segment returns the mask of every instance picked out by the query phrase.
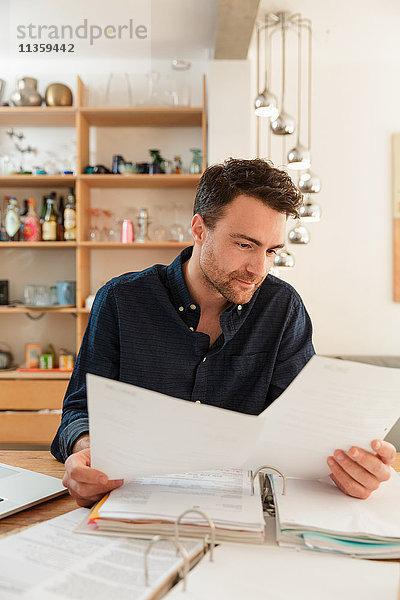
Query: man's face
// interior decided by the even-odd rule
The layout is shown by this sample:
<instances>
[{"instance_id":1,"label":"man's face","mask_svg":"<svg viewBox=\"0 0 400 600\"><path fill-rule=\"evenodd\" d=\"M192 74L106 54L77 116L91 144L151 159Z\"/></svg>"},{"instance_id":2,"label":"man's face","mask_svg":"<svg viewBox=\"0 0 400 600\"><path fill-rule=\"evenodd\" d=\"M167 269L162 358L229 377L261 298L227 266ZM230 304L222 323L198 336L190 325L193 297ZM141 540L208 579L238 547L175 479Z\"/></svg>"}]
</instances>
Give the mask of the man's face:
<instances>
[{"instance_id":1,"label":"man's face","mask_svg":"<svg viewBox=\"0 0 400 600\"><path fill-rule=\"evenodd\" d=\"M225 209L225 213L216 223L212 230L205 226L206 234L200 253L200 266L206 286L218 293L231 303L244 304L250 301L253 295L266 277L273 262L277 250L283 246L285 233L286 215L278 212L263 204L260 200L244 195L239 195Z\"/></svg>"}]
</instances>

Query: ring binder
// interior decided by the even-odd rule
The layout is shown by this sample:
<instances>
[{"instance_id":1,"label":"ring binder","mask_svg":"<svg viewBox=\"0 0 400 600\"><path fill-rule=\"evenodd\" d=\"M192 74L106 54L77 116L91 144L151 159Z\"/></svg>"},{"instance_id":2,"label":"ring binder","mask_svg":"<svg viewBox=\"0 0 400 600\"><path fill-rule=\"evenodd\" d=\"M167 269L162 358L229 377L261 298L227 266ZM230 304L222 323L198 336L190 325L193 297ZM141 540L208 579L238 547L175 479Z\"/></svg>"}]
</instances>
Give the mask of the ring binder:
<instances>
[{"instance_id":1,"label":"ring binder","mask_svg":"<svg viewBox=\"0 0 400 600\"><path fill-rule=\"evenodd\" d=\"M254 482L256 477L259 473L261 471L265 469L269 469L274 471L278 473L282 478L283 480L283 484L282 495L286 495L286 477L284 473L280 470L279 469L272 466L266 465L262 466L261 466L253 473L251 473L251 495L254 496ZM264 482L264 486L262 491L262 495L264 498L265 490L265 480Z\"/></svg>"},{"instance_id":2,"label":"ring binder","mask_svg":"<svg viewBox=\"0 0 400 600\"><path fill-rule=\"evenodd\" d=\"M215 525L213 521L203 512L197 509L188 509L182 513L176 520L174 525L175 533L175 538L178 542L179 538L179 525L182 518L189 513L196 513L203 517L208 523L210 528L210 561L213 561L214 556L215 540ZM207 541L207 536L204 540Z\"/></svg>"},{"instance_id":3,"label":"ring binder","mask_svg":"<svg viewBox=\"0 0 400 600\"><path fill-rule=\"evenodd\" d=\"M186 550L177 537L163 536L157 535L152 538L149 542L144 554L144 565L145 585L149 587L148 560L148 555L151 549L154 544L160 541L166 540L172 542L176 547L183 557L184 563L183 569L181 573L179 573L183 581L183 590L186 591L186 577L189 570L189 556Z\"/></svg>"}]
</instances>

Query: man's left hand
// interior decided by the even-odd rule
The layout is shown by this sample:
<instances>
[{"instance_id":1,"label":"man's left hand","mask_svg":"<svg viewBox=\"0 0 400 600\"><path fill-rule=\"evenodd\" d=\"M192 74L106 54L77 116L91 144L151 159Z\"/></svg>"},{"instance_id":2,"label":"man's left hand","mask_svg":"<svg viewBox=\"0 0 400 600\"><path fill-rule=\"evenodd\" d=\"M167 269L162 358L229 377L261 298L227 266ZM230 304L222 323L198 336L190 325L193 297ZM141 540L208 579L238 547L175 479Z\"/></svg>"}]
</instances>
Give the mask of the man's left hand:
<instances>
[{"instance_id":1,"label":"man's left hand","mask_svg":"<svg viewBox=\"0 0 400 600\"><path fill-rule=\"evenodd\" d=\"M377 490L380 484L390 478L390 467L394 462L396 455L396 449L391 443L378 439L371 442L371 448L377 454L374 454L358 447L353 446L347 453L339 449L335 450L333 456L328 456L327 463L331 470L330 477L337 487L347 495L362 499L367 499L373 491Z\"/></svg>"}]
</instances>

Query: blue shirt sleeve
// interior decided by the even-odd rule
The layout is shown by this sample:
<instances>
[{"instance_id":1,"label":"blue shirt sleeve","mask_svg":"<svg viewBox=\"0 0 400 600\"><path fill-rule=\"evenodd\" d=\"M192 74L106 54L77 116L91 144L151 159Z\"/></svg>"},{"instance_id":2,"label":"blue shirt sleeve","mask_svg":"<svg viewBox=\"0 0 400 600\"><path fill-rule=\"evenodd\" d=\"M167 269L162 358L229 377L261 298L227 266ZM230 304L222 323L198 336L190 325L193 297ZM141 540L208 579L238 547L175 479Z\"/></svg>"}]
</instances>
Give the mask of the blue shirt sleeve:
<instances>
[{"instance_id":1,"label":"blue shirt sleeve","mask_svg":"<svg viewBox=\"0 0 400 600\"><path fill-rule=\"evenodd\" d=\"M73 445L79 436L89 431L87 406L86 385L86 372L112 379L118 379L120 370L119 364L120 348L119 323L117 305L112 284L109 282L98 291L90 314L88 323L63 404L63 412L60 426L51 446L51 452L56 459L62 462L71 454Z\"/></svg>"}]
</instances>

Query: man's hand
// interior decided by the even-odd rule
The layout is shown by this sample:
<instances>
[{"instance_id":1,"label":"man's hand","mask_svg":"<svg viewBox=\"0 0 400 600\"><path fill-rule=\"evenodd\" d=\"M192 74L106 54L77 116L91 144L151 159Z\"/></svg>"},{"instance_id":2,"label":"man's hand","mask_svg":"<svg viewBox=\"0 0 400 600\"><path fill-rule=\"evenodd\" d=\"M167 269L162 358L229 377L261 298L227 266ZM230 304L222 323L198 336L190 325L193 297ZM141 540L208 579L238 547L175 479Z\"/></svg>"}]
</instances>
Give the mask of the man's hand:
<instances>
[{"instance_id":1,"label":"man's hand","mask_svg":"<svg viewBox=\"0 0 400 600\"><path fill-rule=\"evenodd\" d=\"M76 500L78 505L87 507L92 505L99 500L108 492L123 485L123 480L109 480L107 476L103 473L90 467L90 448L86 448L70 455L65 463L65 473L62 482L64 486L68 488L70 495Z\"/></svg>"},{"instance_id":2,"label":"man's hand","mask_svg":"<svg viewBox=\"0 0 400 600\"><path fill-rule=\"evenodd\" d=\"M334 451L334 455L328 457L327 462L332 472L330 477L337 487L347 495L362 499L367 499L374 490L378 489L381 482L387 481L390 477L390 465L394 462L396 455L396 450L394 446L388 442L378 439L371 442L371 448L377 453L375 454L368 452L358 447L352 447L347 453L339 449Z\"/></svg>"}]
</instances>

